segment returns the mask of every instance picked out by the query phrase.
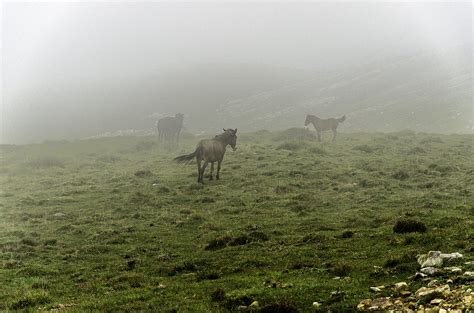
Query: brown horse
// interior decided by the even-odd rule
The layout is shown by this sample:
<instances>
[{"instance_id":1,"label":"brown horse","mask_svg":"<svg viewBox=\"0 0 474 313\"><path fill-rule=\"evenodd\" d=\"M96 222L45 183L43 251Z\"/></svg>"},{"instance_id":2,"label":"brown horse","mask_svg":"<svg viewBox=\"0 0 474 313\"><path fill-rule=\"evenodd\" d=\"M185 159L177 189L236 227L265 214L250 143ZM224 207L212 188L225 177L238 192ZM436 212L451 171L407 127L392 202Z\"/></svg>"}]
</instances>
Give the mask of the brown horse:
<instances>
[{"instance_id":1,"label":"brown horse","mask_svg":"<svg viewBox=\"0 0 474 313\"><path fill-rule=\"evenodd\" d=\"M157 123L158 136L160 141L164 139L165 140L174 141L178 142L179 140L180 133L183 127L184 114L179 113L172 117L167 117L160 119Z\"/></svg>"},{"instance_id":2,"label":"brown horse","mask_svg":"<svg viewBox=\"0 0 474 313\"><path fill-rule=\"evenodd\" d=\"M211 164L210 180L213 180L214 162L218 162L217 169L216 179L219 180L219 175L223 158L226 151L227 145L230 145L235 152L236 148L237 134L237 129L224 129L224 133L216 136L212 139L204 139L199 142L194 152L190 154L176 157L174 160L181 163L186 163L196 158L198 167L198 182L203 183L203 178L205 170L210 161ZM201 166L202 160L205 163Z\"/></svg>"},{"instance_id":3,"label":"brown horse","mask_svg":"<svg viewBox=\"0 0 474 313\"><path fill-rule=\"evenodd\" d=\"M342 117L337 119L333 118L325 119L320 119L320 118L313 115L307 115L306 118L305 122L305 126L306 126L311 123L312 123L317 132L318 140L319 141L321 141L321 132L326 131L332 130L333 134L333 139L331 140L335 141L336 140L337 128L339 124L340 123L344 122L345 118L346 119L345 115Z\"/></svg>"}]
</instances>

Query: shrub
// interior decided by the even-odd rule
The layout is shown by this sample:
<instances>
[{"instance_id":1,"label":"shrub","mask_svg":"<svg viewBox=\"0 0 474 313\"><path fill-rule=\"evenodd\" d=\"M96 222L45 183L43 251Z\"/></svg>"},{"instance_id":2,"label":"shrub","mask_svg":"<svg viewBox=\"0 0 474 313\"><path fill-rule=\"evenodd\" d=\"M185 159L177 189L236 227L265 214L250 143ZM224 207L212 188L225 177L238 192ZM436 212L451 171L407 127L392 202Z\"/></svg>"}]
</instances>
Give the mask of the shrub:
<instances>
[{"instance_id":1,"label":"shrub","mask_svg":"<svg viewBox=\"0 0 474 313\"><path fill-rule=\"evenodd\" d=\"M413 219L403 219L397 221L392 230L396 233L402 233L421 232L425 232L427 228L426 227L424 223Z\"/></svg>"}]
</instances>

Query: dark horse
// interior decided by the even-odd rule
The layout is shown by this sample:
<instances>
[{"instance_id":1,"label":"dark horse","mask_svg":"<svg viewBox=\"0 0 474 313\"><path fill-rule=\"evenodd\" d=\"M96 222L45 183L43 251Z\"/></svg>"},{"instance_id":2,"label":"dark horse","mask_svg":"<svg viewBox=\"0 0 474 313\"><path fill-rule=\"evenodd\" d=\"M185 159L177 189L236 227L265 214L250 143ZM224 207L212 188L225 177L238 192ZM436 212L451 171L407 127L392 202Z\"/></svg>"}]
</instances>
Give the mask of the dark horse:
<instances>
[{"instance_id":1,"label":"dark horse","mask_svg":"<svg viewBox=\"0 0 474 313\"><path fill-rule=\"evenodd\" d=\"M179 113L172 117L165 117L159 120L157 124L158 134L159 140L165 139L178 142L180 133L183 127L184 114Z\"/></svg>"},{"instance_id":2,"label":"dark horse","mask_svg":"<svg viewBox=\"0 0 474 313\"><path fill-rule=\"evenodd\" d=\"M186 163L196 158L198 167L198 182L203 183L203 178L205 170L209 162L211 163L211 167L210 180L213 180L214 162L218 162L217 169L216 179L219 180L219 175L223 158L226 151L227 145L230 145L235 152L236 148L237 134L237 129L224 129L223 133L214 137L213 139L204 139L199 142L194 152L190 154L176 157L174 160L181 163ZM201 166L202 160L205 163Z\"/></svg>"},{"instance_id":3,"label":"dark horse","mask_svg":"<svg viewBox=\"0 0 474 313\"><path fill-rule=\"evenodd\" d=\"M331 140L335 141L337 132L337 128L339 124L340 123L344 122L345 118L346 119L345 115L340 118L336 119L334 118L324 119L320 119L320 118L313 115L307 115L306 118L305 122L305 126L306 126L311 123L312 123L317 132L318 140L319 141L321 141L321 132L326 131L332 130L333 134L333 139Z\"/></svg>"}]
</instances>

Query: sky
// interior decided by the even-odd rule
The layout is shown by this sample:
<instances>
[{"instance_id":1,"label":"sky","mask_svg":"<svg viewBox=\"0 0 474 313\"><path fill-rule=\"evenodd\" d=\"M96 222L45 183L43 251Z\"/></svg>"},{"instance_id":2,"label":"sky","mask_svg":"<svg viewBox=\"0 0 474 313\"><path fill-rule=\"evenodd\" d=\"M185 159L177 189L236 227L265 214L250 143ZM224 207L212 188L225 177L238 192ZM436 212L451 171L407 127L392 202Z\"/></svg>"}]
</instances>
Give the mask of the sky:
<instances>
[{"instance_id":1,"label":"sky","mask_svg":"<svg viewBox=\"0 0 474 313\"><path fill-rule=\"evenodd\" d=\"M34 104L35 93L73 88L80 93L83 82L95 82L99 84L120 79L124 80L150 76L160 71L208 63L244 64L257 64L315 71L346 67L401 55L415 55L421 51L440 51L446 48L472 44L472 4L468 2L222 2L62 2L3 2L1 27L2 85L2 143L6 141L36 116L29 111L32 105L41 105L43 110L49 110L48 103ZM63 106L78 105L64 101Z\"/></svg>"}]
</instances>

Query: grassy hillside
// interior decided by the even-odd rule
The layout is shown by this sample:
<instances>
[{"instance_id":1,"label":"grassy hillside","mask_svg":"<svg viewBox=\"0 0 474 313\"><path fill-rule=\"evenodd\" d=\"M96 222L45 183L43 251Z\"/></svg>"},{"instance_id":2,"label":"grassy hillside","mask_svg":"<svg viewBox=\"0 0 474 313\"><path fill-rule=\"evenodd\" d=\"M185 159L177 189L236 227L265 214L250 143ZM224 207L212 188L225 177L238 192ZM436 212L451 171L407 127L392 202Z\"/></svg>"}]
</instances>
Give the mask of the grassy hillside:
<instances>
[{"instance_id":1,"label":"grassy hillside","mask_svg":"<svg viewBox=\"0 0 474 313\"><path fill-rule=\"evenodd\" d=\"M219 181L208 182L203 186L196 183L196 165L182 166L171 161L174 156L192 151L198 138L188 138L178 147L159 146L153 137L127 137L21 146L2 146L0 174L0 310L51 308L75 311L94 310L108 311L145 310L167 312L201 312L234 310L255 300L260 304L256 310L269 312L281 309L311 312L314 300L323 303L321 310L353 310L358 302L369 295L368 287L405 280L417 269L415 255L435 249L450 252L457 251L472 259L474 232L472 136L419 134L408 131L389 134L341 134L337 143L330 143L328 134L320 144L305 130L291 129L284 132L274 133L263 131L239 135L237 152L227 151ZM428 230L423 233L395 234L392 229L396 220L410 218L423 222Z\"/></svg>"}]
</instances>

